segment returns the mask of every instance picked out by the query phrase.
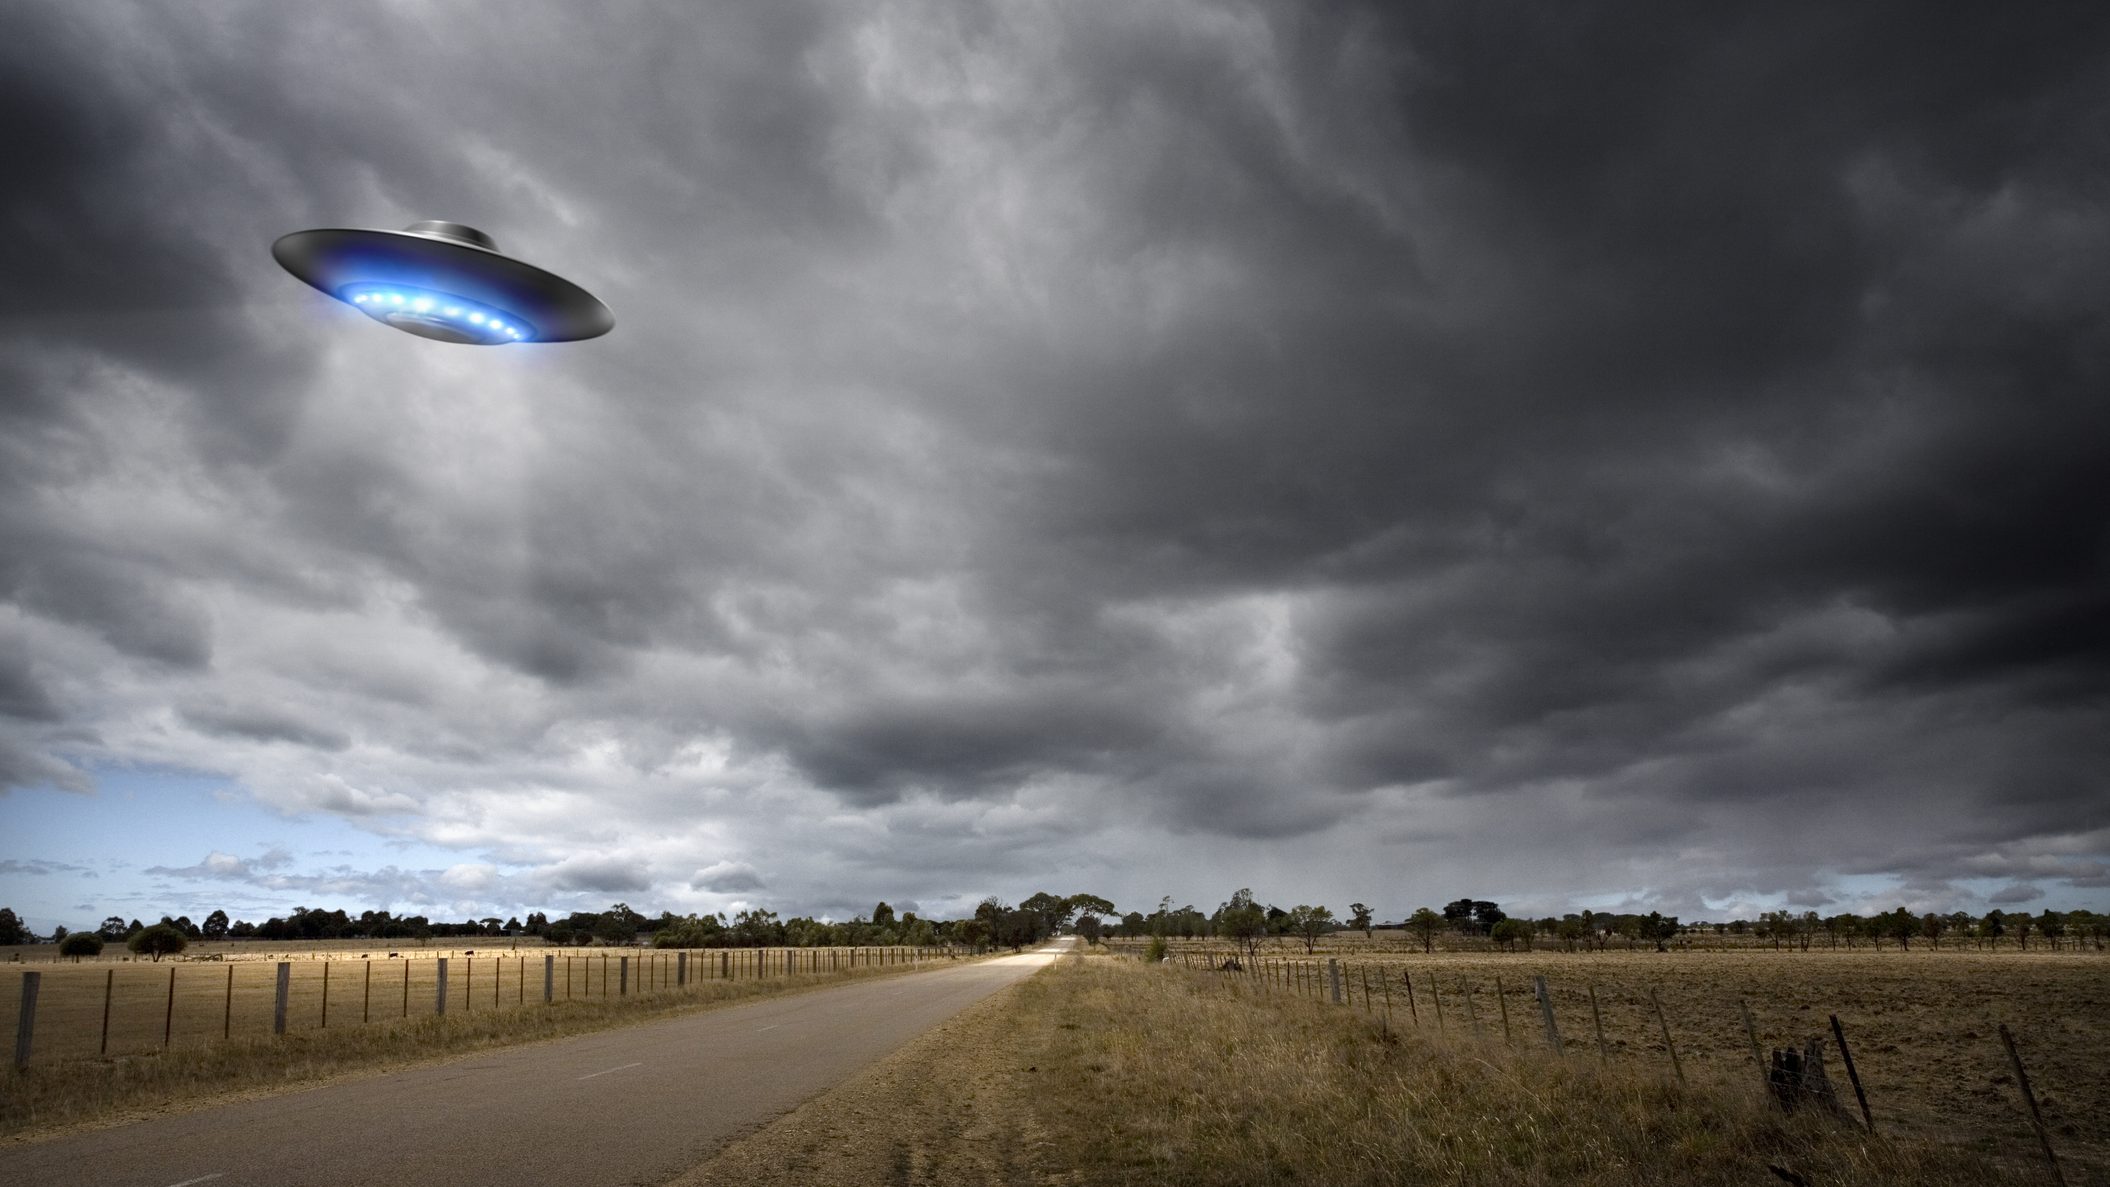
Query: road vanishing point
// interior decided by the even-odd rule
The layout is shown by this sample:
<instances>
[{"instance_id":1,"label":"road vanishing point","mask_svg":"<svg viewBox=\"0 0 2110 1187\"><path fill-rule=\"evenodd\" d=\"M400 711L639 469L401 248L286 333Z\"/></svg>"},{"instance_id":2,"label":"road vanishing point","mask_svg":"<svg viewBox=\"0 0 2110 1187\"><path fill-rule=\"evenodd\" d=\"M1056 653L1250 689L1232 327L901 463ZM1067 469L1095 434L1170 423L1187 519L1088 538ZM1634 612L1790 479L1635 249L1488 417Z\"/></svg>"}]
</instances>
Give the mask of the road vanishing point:
<instances>
[{"instance_id":1,"label":"road vanishing point","mask_svg":"<svg viewBox=\"0 0 2110 1187\"><path fill-rule=\"evenodd\" d=\"M1068 948L1060 944L1029 953L771 998L648 1024L514 1048L41 1141L0 1148L0 1184L99 1187L351 1187L421 1182L546 1187L667 1182L710 1157L726 1141L761 1126L840 1082L966 1007L1050 964Z\"/></svg>"}]
</instances>

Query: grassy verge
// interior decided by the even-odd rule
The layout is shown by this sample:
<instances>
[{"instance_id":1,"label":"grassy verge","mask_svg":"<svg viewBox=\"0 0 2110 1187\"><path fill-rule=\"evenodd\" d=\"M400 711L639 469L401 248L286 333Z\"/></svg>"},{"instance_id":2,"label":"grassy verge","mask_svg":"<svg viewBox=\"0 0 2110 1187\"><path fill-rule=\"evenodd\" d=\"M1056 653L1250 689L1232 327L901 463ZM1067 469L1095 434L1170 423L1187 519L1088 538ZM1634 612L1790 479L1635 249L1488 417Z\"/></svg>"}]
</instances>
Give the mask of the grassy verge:
<instances>
[{"instance_id":1,"label":"grassy verge","mask_svg":"<svg viewBox=\"0 0 2110 1187\"><path fill-rule=\"evenodd\" d=\"M856 979L897 976L943 966L921 964L732 981L706 981L683 990L620 998L559 1001L548 1006L421 1017L402 1022L294 1032L278 1038L254 1038L143 1055L68 1060L0 1073L0 1140L35 1140L81 1129L118 1124L146 1113L203 1107L231 1099L312 1086L329 1080L445 1060L496 1047L525 1044L644 1023L757 998L825 988Z\"/></svg>"},{"instance_id":2,"label":"grassy verge","mask_svg":"<svg viewBox=\"0 0 2110 1187\"><path fill-rule=\"evenodd\" d=\"M1879 1137L1815 1116L1782 1114L1765 1101L1755 1085L1680 1084L1655 1068L1553 1056L1534 1046L1513 1050L1498 1040L1390 1028L1363 1012L1278 994L1261 997L1242 979L1109 959L1077 962L1021 987L1019 1032L1042 1034L1033 1104L1052 1131L1091 1136L1074 1144L1075 1169L1086 1181L1225 1184L1437 1182L1483 1184L1748 1184L1783 1181L1769 1170L1777 1165L1814 1183L1978 1185L2042 1181L2042 1168L2006 1166L1950 1145Z\"/></svg>"}]
</instances>

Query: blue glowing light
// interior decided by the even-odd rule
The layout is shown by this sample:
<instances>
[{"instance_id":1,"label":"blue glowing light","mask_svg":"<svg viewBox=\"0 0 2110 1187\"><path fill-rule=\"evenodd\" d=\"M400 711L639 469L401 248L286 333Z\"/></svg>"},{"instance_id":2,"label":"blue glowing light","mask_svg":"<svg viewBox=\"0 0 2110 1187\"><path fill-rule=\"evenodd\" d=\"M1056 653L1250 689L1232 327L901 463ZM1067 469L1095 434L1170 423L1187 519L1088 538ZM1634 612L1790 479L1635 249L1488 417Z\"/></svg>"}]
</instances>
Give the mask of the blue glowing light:
<instances>
[{"instance_id":1,"label":"blue glowing light","mask_svg":"<svg viewBox=\"0 0 2110 1187\"><path fill-rule=\"evenodd\" d=\"M460 295L392 285L364 283L348 285L337 294L378 321L421 336L462 343L491 345L532 340L534 334L513 312L481 305Z\"/></svg>"}]
</instances>

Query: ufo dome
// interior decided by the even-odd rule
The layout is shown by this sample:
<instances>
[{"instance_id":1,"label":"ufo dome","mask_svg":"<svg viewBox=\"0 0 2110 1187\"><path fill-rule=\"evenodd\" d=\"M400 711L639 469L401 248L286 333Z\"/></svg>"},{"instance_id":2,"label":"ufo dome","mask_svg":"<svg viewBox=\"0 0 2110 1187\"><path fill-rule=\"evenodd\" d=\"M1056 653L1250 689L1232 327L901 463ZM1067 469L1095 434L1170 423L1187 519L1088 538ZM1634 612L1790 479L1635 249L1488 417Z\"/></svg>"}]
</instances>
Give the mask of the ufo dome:
<instances>
[{"instance_id":1,"label":"ufo dome","mask_svg":"<svg viewBox=\"0 0 2110 1187\"><path fill-rule=\"evenodd\" d=\"M434 341L478 345L581 340L605 334L614 325L611 311L584 289L549 272L499 253L492 237L472 227L444 221L420 221L402 230L315 229L284 235L271 247L274 258L296 278L392 327Z\"/></svg>"}]
</instances>

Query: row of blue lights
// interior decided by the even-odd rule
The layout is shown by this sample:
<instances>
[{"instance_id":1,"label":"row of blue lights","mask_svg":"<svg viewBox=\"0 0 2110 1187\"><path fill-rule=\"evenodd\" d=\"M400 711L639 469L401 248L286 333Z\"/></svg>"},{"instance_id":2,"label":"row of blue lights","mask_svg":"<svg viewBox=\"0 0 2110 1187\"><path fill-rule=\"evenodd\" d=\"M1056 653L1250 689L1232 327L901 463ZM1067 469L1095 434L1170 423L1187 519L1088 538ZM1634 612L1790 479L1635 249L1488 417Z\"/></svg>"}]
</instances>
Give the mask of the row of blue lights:
<instances>
[{"instance_id":1,"label":"row of blue lights","mask_svg":"<svg viewBox=\"0 0 2110 1187\"><path fill-rule=\"evenodd\" d=\"M371 315L381 316L397 310L437 316L472 327L475 332L495 335L504 340L525 341L533 337L532 329L521 324L517 319L509 321L497 311L450 295L429 293L413 289L372 286L360 286L346 292L345 298Z\"/></svg>"}]
</instances>

